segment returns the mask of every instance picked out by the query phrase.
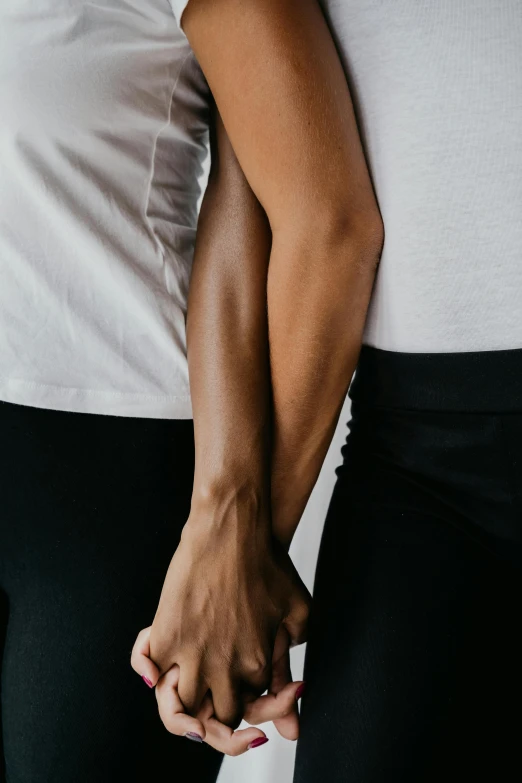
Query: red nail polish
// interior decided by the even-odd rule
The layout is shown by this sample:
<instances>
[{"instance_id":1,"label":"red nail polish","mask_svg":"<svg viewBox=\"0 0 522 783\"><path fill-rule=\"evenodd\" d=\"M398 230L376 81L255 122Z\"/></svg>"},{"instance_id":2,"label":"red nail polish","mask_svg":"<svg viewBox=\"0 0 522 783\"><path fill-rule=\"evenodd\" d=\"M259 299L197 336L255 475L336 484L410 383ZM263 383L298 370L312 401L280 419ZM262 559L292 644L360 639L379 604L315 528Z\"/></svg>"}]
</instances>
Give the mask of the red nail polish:
<instances>
[{"instance_id":1,"label":"red nail polish","mask_svg":"<svg viewBox=\"0 0 522 783\"><path fill-rule=\"evenodd\" d=\"M297 690L295 696L296 701L298 701L303 695L306 689L306 683L302 683Z\"/></svg>"},{"instance_id":2,"label":"red nail polish","mask_svg":"<svg viewBox=\"0 0 522 783\"><path fill-rule=\"evenodd\" d=\"M259 737L252 741L247 747L248 749L252 749L260 746L265 744L270 740L266 737Z\"/></svg>"},{"instance_id":3,"label":"red nail polish","mask_svg":"<svg viewBox=\"0 0 522 783\"><path fill-rule=\"evenodd\" d=\"M154 687L152 682L147 677L143 676L142 677L143 681L145 682L148 687L152 689Z\"/></svg>"}]
</instances>

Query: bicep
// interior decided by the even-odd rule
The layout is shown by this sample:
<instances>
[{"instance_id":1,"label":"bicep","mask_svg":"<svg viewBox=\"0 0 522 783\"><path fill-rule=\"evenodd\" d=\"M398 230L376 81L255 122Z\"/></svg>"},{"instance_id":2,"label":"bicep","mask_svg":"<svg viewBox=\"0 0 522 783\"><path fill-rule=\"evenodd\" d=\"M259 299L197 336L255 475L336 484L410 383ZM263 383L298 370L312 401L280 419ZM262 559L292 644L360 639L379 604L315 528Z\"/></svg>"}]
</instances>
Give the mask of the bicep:
<instances>
[{"instance_id":1,"label":"bicep","mask_svg":"<svg viewBox=\"0 0 522 783\"><path fill-rule=\"evenodd\" d=\"M363 209L373 197L346 79L326 23L316 0L190 0L183 19L184 29L209 83L241 167L258 199L266 210L273 228L277 227L277 220L308 210L310 214L318 207L318 195L328 206L341 196L352 201L354 208Z\"/></svg>"}]
</instances>

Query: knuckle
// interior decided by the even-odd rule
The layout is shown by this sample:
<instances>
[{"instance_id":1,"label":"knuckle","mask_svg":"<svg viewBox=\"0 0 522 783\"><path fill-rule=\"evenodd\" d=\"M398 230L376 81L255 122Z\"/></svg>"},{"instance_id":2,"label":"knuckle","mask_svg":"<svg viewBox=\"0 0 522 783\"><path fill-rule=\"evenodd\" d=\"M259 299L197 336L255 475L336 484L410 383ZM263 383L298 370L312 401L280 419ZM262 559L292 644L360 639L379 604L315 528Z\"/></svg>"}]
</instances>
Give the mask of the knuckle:
<instances>
[{"instance_id":1,"label":"knuckle","mask_svg":"<svg viewBox=\"0 0 522 783\"><path fill-rule=\"evenodd\" d=\"M168 732L175 735L177 732L175 731L175 727L172 721L167 717L161 719L164 725Z\"/></svg>"},{"instance_id":2,"label":"knuckle","mask_svg":"<svg viewBox=\"0 0 522 783\"><path fill-rule=\"evenodd\" d=\"M195 699L191 699L184 697L180 694L178 694L181 702L186 713L187 714L195 717L197 713L197 705Z\"/></svg>"},{"instance_id":3,"label":"knuckle","mask_svg":"<svg viewBox=\"0 0 522 783\"><path fill-rule=\"evenodd\" d=\"M294 705L288 704L284 705L281 705L278 710L277 713L276 719L278 718L282 718L286 717L292 712L293 706Z\"/></svg>"},{"instance_id":4,"label":"knuckle","mask_svg":"<svg viewBox=\"0 0 522 783\"><path fill-rule=\"evenodd\" d=\"M263 680L270 675L271 663L268 655L263 652L258 654L252 655L245 659L242 666L243 672L249 679L258 680Z\"/></svg>"},{"instance_id":5,"label":"knuckle","mask_svg":"<svg viewBox=\"0 0 522 783\"><path fill-rule=\"evenodd\" d=\"M307 622L310 616L311 608L310 602L303 600L298 607L297 612L297 616L301 622Z\"/></svg>"},{"instance_id":6,"label":"knuckle","mask_svg":"<svg viewBox=\"0 0 522 783\"><path fill-rule=\"evenodd\" d=\"M241 722L241 712L239 708L229 709L216 712L216 716L219 722L223 723L225 725L234 730L238 727Z\"/></svg>"},{"instance_id":7,"label":"knuckle","mask_svg":"<svg viewBox=\"0 0 522 783\"><path fill-rule=\"evenodd\" d=\"M158 703L158 711L162 722L169 733L174 734L179 733L176 731L177 725L173 715L166 710L162 709L161 703Z\"/></svg>"}]
</instances>

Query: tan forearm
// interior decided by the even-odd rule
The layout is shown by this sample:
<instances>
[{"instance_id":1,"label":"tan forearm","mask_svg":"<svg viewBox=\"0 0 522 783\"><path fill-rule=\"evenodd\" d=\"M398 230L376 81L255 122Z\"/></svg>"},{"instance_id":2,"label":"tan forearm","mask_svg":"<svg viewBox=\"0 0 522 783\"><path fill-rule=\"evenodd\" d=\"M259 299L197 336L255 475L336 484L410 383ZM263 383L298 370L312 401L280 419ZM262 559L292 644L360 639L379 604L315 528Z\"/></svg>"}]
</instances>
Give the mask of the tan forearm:
<instances>
[{"instance_id":1,"label":"tan forearm","mask_svg":"<svg viewBox=\"0 0 522 783\"><path fill-rule=\"evenodd\" d=\"M196 437L195 503L215 506L250 492L267 502L271 490L273 531L282 543L288 547L325 458L360 350L363 328L382 242L382 225L376 208L361 212L337 224L305 225L297 232L293 224L272 239L266 216L246 182L219 118L217 120L220 151L215 146L213 171L201 213L190 296L188 325L189 357ZM270 365L268 355L268 319L270 324ZM270 412L270 390L274 407Z\"/></svg>"},{"instance_id":2,"label":"tan forearm","mask_svg":"<svg viewBox=\"0 0 522 783\"><path fill-rule=\"evenodd\" d=\"M268 284L268 305L270 332L270 348L274 411L272 478L272 515L274 533L285 546L289 545L316 481L332 438L360 350L365 319L382 242L382 229L377 211L370 211L357 225L347 226L339 236L316 236L314 244L308 239L296 254L274 241Z\"/></svg>"},{"instance_id":3,"label":"tan forearm","mask_svg":"<svg viewBox=\"0 0 522 783\"><path fill-rule=\"evenodd\" d=\"M359 135L346 78L318 3L310 0L191 0L184 15L184 28L212 90L238 160L248 182L267 215L273 238L268 287L259 301L268 300L272 381L275 423L273 458L273 497L277 529L288 539L317 476L355 365L382 238L381 223ZM248 372L264 373L257 363Z\"/></svg>"},{"instance_id":4,"label":"tan forearm","mask_svg":"<svg viewBox=\"0 0 522 783\"><path fill-rule=\"evenodd\" d=\"M196 434L195 500L204 504L226 503L243 492L253 492L265 499L271 487L273 529L280 542L288 546L298 524L327 452L358 356L366 314L382 242L382 228L377 211L370 212L354 226L347 224L337 233L304 230L301 238L284 233L270 246L270 234L264 213L245 182L211 182L203 205L191 289L188 324L189 354ZM273 409L270 413L270 371L268 360L267 304L270 327L270 355ZM271 455L271 482L268 474Z\"/></svg>"}]
</instances>

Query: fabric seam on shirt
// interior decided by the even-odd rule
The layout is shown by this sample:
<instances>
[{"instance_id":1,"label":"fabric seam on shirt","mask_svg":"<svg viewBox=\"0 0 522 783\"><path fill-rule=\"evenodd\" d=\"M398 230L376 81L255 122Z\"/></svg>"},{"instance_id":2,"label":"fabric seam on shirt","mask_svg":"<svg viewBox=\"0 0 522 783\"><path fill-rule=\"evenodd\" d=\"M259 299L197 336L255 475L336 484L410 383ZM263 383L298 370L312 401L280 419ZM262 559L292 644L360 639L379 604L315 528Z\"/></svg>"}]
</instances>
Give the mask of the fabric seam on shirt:
<instances>
[{"instance_id":1,"label":"fabric seam on shirt","mask_svg":"<svg viewBox=\"0 0 522 783\"><path fill-rule=\"evenodd\" d=\"M172 108L174 96L186 63L193 53L189 51L183 60L176 76L174 82L170 95L170 100L167 109L167 120L160 128L154 139L151 159L149 177L147 185L144 208L144 215L147 226L159 252L163 260L165 253L165 249L154 228L148 213L152 191L152 187L156 169L156 159L158 143L161 136L170 125L172 120Z\"/></svg>"}]
</instances>

